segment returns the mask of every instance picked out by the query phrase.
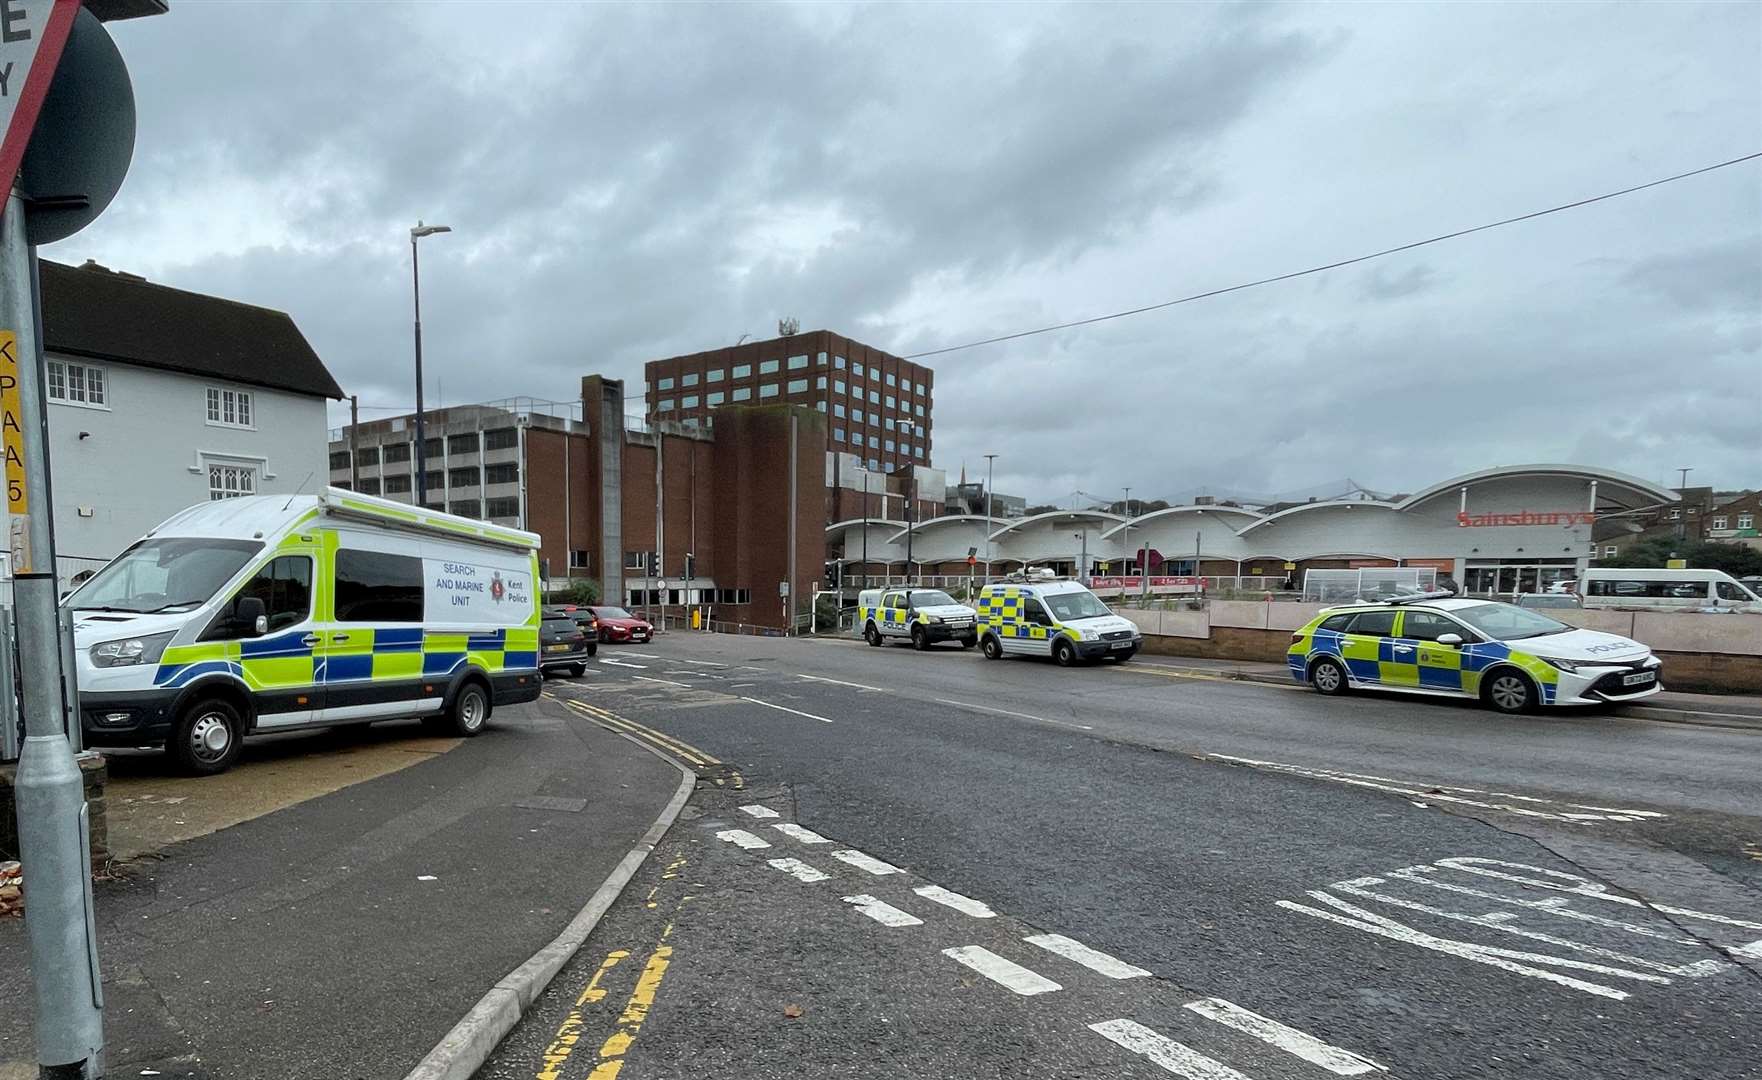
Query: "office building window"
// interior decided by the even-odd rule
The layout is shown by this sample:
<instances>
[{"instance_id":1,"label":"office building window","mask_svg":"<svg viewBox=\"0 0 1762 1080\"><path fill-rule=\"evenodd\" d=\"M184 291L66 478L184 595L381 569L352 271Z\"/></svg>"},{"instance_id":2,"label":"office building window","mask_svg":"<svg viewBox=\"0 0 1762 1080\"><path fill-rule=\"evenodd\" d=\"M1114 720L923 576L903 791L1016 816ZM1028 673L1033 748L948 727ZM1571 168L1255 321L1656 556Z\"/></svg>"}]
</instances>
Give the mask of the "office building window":
<instances>
[{"instance_id":1,"label":"office building window","mask_svg":"<svg viewBox=\"0 0 1762 1080\"><path fill-rule=\"evenodd\" d=\"M765 383L760 385L759 390L759 397L763 399L777 396L779 392L777 383Z\"/></svg>"},{"instance_id":2,"label":"office building window","mask_svg":"<svg viewBox=\"0 0 1762 1080\"><path fill-rule=\"evenodd\" d=\"M887 386L892 387L897 385L896 380L896 376L890 372L885 374L884 379Z\"/></svg>"},{"instance_id":3,"label":"office building window","mask_svg":"<svg viewBox=\"0 0 1762 1080\"><path fill-rule=\"evenodd\" d=\"M752 373L752 366L749 364L740 364L734 366L732 370L734 379L739 379L749 377Z\"/></svg>"},{"instance_id":4,"label":"office building window","mask_svg":"<svg viewBox=\"0 0 1762 1080\"><path fill-rule=\"evenodd\" d=\"M432 464L442 456L442 450L443 440L438 437L424 439L423 448L423 453L428 463Z\"/></svg>"},{"instance_id":5,"label":"office building window","mask_svg":"<svg viewBox=\"0 0 1762 1080\"><path fill-rule=\"evenodd\" d=\"M209 424L228 427L249 428L253 426L252 394L247 391L211 387L207 388L207 419ZM102 404L101 392L96 403Z\"/></svg>"},{"instance_id":6,"label":"office building window","mask_svg":"<svg viewBox=\"0 0 1762 1080\"><path fill-rule=\"evenodd\" d=\"M878 449L880 445L879 436L872 434L868 436L868 446L873 449Z\"/></svg>"},{"instance_id":7,"label":"office building window","mask_svg":"<svg viewBox=\"0 0 1762 1080\"><path fill-rule=\"evenodd\" d=\"M447 478L449 487L467 487L478 486L480 482L480 470L475 466L455 468L448 470Z\"/></svg>"},{"instance_id":8,"label":"office building window","mask_svg":"<svg viewBox=\"0 0 1762 1080\"><path fill-rule=\"evenodd\" d=\"M894 430L895 424L893 418L888 417L884 419L883 424L884 428L888 431Z\"/></svg>"},{"instance_id":9,"label":"office building window","mask_svg":"<svg viewBox=\"0 0 1762 1080\"><path fill-rule=\"evenodd\" d=\"M692 409L698 407L700 398L696 395L686 395L681 400L680 408L685 409Z\"/></svg>"},{"instance_id":10,"label":"office building window","mask_svg":"<svg viewBox=\"0 0 1762 1080\"><path fill-rule=\"evenodd\" d=\"M448 436L447 443L449 454L466 453L476 452L479 447L479 438L476 432Z\"/></svg>"},{"instance_id":11,"label":"office building window","mask_svg":"<svg viewBox=\"0 0 1762 1080\"><path fill-rule=\"evenodd\" d=\"M257 489L257 472L254 466L211 464L208 468L210 499L216 501L255 494Z\"/></svg>"},{"instance_id":12,"label":"office building window","mask_svg":"<svg viewBox=\"0 0 1762 1080\"><path fill-rule=\"evenodd\" d=\"M722 404L725 400L725 393L721 391L715 391L709 393L706 397L706 404L709 406L717 406Z\"/></svg>"},{"instance_id":13,"label":"office building window","mask_svg":"<svg viewBox=\"0 0 1762 1080\"><path fill-rule=\"evenodd\" d=\"M408 442L386 444L382 447L383 453L383 462L387 464L404 463L410 461L412 444Z\"/></svg>"},{"instance_id":14,"label":"office building window","mask_svg":"<svg viewBox=\"0 0 1762 1080\"><path fill-rule=\"evenodd\" d=\"M100 408L107 408L107 387L106 370L98 366L51 359L47 361L48 375L48 400L60 403Z\"/></svg>"},{"instance_id":15,"label":"office building window","mask_svg":"<svg viewBox=\"0 0 1762 1080\"><path fill-rule=\"evenodd\" d=\"M360 480L359 486L356 490L361 493L376 496L380 494L380 478L368 477Z\"/></svg>"},{"instance_id":16,"label":"office building window","mask_svg":"<svg viewBox=\"0 0 1762 1080\"><path fill-rule=\"evenodd\" d=\"M880 467L879 459L871 458L867 462L867 468L871 470L878 470Z\"/></svg>"},{"instance_id":17,"label":"office building window","mask_svg":"<svg viewBox=\"0 0 1762 1080\"><path fill-rule=\"evenodd\" d=\"M378 447L365 447L359 449L357 453L357 460L361 466L378 466L380 458L380 452Z\"/></svg>"},{"instance_id":18,"label":"office building window","mask_svg":"<svg viewBox=\"0 0 1762 1080\"><path fill-rule=\"evenodd\" d=\"M483 447L486 451L517 448L519 440L518 429L511 427L486 430L483 437Z\"/></svg>"},{"instance_id":19,"label":"office building window","mask_svg":"<svg viewBox=\"0 0 1762 1080\"><path fill-rule=\"evenodd\" d=\"M664 412L672 411L675 407L675 399L671 398L663 398L657 404L657 412Z\"/></svg>"},{"instance_id":20,"label":"office building window","mask_svg":"<svg viewBox=\"0 0 1762 1080\"><path fill-rule=\"evenodd\" d=\"M919 395L925 395L927 392L926 385L920 382L916 384L916 393Z\"/></svg>"},{"instance_id":21,"label":"office building window","mask_svg":"<svg viewBox=\"0 0 1762 1080\"><path fill-rule=\"evenodd\" d=\"M921 444L914 447L915 456L919 458L925 458L925 447Z\"/></svg>"},{"instance_id":22,"label":"office building window","mask_svg":"<svg viewBox=\"0 0 1762 1080\"><path fill-rule=\"evenodd\" d=\"M810 358L805 354L790 356L787 361L788 369L792 371L805 369L809 366Z\"/></svg>"},{"instance_id":23,"label":"office building window","mask_svg":"<svg viewBox=\"0 0 1762 1080\"><path fill-rule=\"evenodd\" d=\"M447 512L457 516L477 518L481 516L481 501L474 499L467 500L454 500L448 505Z\"/></svg>"},{"instance_id":24,"label":"office building window","mask_svg":"<svg viewBox=\"0 0 1762 1080\"><path fill-rule=\"evenodd\" d=\"M862 410L853 408L851 411L851 418L854 423L859 424L864 423L864 415Z\"/></svg>"},{"instance_id":25,"label":"office building window","mask_svg":"<svg viewBox=\"0 0 1762 1080\"><path fill-rule=\"evenodd\" d=\"M706 382L711 383L717 383L723 381L724 373L724 369L711 369L706 376Z\"/></svg>"},{"instance_id":26,"label":"office building window","mask_svg":"<svg viewBox=\"0 0 1762 1080\"><path fill-rule=\"evenodd\" d=\"M804 378L791 380L787 384L787 393L792 394L807 392L808 387L808 380Z\"/></svg>"},{"instance_id":27,"label":"office building window","mask_svg":"<svg viewBox=\"0 0 1762 1080\"><path fill-rule=\"evenodd\" d=\"M515 497L488 498L484 503L484 517L489 518L519 518L519 499Z\"/></svg>"},{"instance_id":28,"label":"office building window","mask_svg":"<svg viewBox=\"0 0 1762 1080\"><path fill-rule=\"evenodd\" d=\"M350 456L348 451L340 451L329 454L329 462L331 470L337 470L348 469L350 466ZM1719 525L1715 527L1723 527L1723 525Z\"/></svg>"},{"instance_id":29,"label":"office building window","mask_svg":"<svg viewBox=\"0 0 1762 1080\"><path fill-rule=\"evenodd\" d=\"M834 356L834 365L835 369L843 370L846 366L846 359L842 356Z\"/></svg>"},{"instance_id":30,"label":"office building window","mask_svg":"<svg viewBox=\"0 0 1762 1080\"><path fill-rule=\"evenodd\" d=\"M846 406L840 402L835 402L833 406L834 415L843 419L846 415Z\"/></svg>"},{"instance_id":31,"label":"office building window","mask_svg":"<svg viewBox=\"0 0 1762 1080\"><path fill-rule=\"evenodd\" d=\"M699 375L695 373L682 374L680 381L681 388L692 387L698 385L699 379Z\"/></svg>"},{"instance_id":32,"label":"office building window","mask_svg":"<svg viewBox=\"0 0 1762 1080\"><path fill-rule=\"evenodd\" d=\"M824 414L827 410L827 403L823 400L815 402L815 408Z\"/></svg>"},{"instance_id":33,"label":"office building window","mask_svg":"<svg viewBox=\"0 0 1762 1080\"><path fill-rule=\"evenodd\" d=\"M896 450L896 444L894 439L886 439L884 442L884 449L889 453L894 453Z\"/></svg>"},{"instance_id":34,"label":"office building window","mask_svg":"<svg viewBox=\"0 0 1762 1080\"><path fill-rule=\"evenodd\" d=\"M384 478L384 492L389 495L410 493L412 487L412 481L409 475L392 475Z\"/></svg>"},{"instance_id":35,"label":"office building window","mask_svg":"<svg viewBox=\"0 0 1762 1080\"><path fill-rule=\"evenodd\" d=\"M925 406L921 403L915 405L915 411L916 415L921 417L925 415Z\"/></svg>"},{"instance_id":36,"label":"office building window","mask_svg":"<svg viewBox=\"0 0 1762 1080\"><path fill-rule=\"evenodd\" d=\"M853 378L863 378L865 375L865 370L862 364L853 362L851 368Z\"/></svg>"},{"instance_id":37,"label":"office building window","mask_svg":"<svg viewBox=\"0 0 1762 1080\"><path fill-rule=\"evenodd\" d=\"M509 462L505 463L486 465L483 470L483 479L485 484L517 483L519 479L519 463Z\"/></svg>"},{"instance_id":38,"label":"office building window","mask_svg":"<svg viewBox=\"0 0 1762 1080\"><path fill-rule=\"evenodd\" d=\"M759 374L763 375L775 373L779 370L780 362L774 359L761 361L759 365Z\"/></svg>"},{"instance_id":39,"label":"office building window","mask_svg":"<svg viewBox=\"0 0 1762 1080\"><path fill-rule=\"evenodd\" d=\"M746 401L751 399L752 393L751 388L745 387L737 388L732 391L732 401L737 402Z\"/></svg>"},{"instance_id":40,"label":"office building window","mask_svg":"<svg viewBox=\"0 0 1762 1080\"><path fill-rule=\"evenodd\" d=\"M815 386L816 390L826 390L828 386L828 380L826 375L818 375L815 380Z\"/></svg>"},{"instance_id":41,"label":"office building window","mask_svg":"<svg viewBox=\"0 0 1762 1080\"><path fill-rule=\"evenodd\" d=\"M892 395L887 395L885 398L885 405L888 410L897 410L897 403L896 398Z\"/></svg>"},{"instance_id":42,"label":"office building window","mask_svg":"<svg viewBox=\"0 0 1762 1080\"><path fill-rule=\"evenodd\" d=\"M670 390L674 388L675 382L674 377L665 377L659 379L656 384L656 390L661 391Z\"/></svg>"},{"instance_id":43,"label":"office building window","mask_svg":"<svg viewBox=\"0 0 1762 1080\"><path fill-rule=\"evenodd\" d=\"M581 569L586 570L591 569L589 552L584 549L575 549L570 551L569 564L572 569Z\"/></svg>"},{"instance_id":44,"label":"office building window","mask_svg":"<svg viewBox=\"0 0 1762 1080\"><path fill-rule=\"evenodd\" d=\"M435 468L427 472L427 486L430 494L445 489L445 471L439 468ZM437 506L436 509L444 510L444 506Z\"/></svg>"},{"instance_id":45,"label":"office building window","mask_svg":"<svg viewBox=\"0 0 1762 1080\"><path fill-rule=\"evenodd\" d=\"M880 404L880 394L878 390L871 389L868 394L868 398L871 404Z\"/></svg>"},{"instance_id":46,"label":"office building window","mask_svg":"<svg viewBox=\"0 0 1762 1080\"><path fill-rule=\"evenodd\" d=\"M835 441L842 442L846 441L846 430L842 427L833 427L833 436Z\"/></svg>"},{"instance_id":47,"label":"office building window","mask_svg":"<svg viewBox=\"0 0 1762 1080\"><path fill-rule=\"evenodd\" d=\"M816 360L816 366L821 367L827 366L828 360L827 352L818 352Z\"/></svg>"}]
</instances>

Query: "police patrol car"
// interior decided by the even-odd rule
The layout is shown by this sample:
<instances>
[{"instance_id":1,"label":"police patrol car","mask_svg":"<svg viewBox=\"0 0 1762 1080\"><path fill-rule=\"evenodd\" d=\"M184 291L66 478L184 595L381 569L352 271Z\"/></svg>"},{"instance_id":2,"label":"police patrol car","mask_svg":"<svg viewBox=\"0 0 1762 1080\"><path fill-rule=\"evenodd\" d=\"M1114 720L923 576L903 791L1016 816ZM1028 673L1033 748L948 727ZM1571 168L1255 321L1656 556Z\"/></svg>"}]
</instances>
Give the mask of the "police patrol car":
<instances>
[{"instance_id":1,"label":"police patrol car","mask_svg":"<svg viewBox=\"0 0 1762 1080\"><path fill-rule=\"evenodd\" d=\"M976 614L973 608L956 603L947 593L940 590L902 587L895 589L861 591L859 595L859 614L864 637L871 646L880 646L886 638L909 639L915 648L922 650L937 641L959 640L963 648L971 648L976 642L974 626Z\"/></svg>"},{"instance_id":2,"label":"police patrol car","mask_svg":"<svg viewBox=\"0 0 1762 1080\"><path fill-rule=\"evenodd\" d=\"M463 736L477 735L495 706L535 699L540 694L537 535L331 488L321 495L255 496L199 504L171 517L98 572L64 602L73 616L82 720L87 746L165 745L184 768L214 774L233 765L245 734L420 716Z\"/></svg>"},{"instance_id":3,"label":"police patrol car","mask_svg":"<svg viewBox=\"0 0 1762 1080\"><path fill-rule=\"evenodd\" d=\"M1142 635L1133 622L1116 615L1081 583L1073 580L1026 580L987 585L980 594L978 605L980 643L987 659L998 659L1007 654L1049 656L1062 666L1069 666L1078 660L1105 657L1120 663L1134 655L1142 645Z\"/></svg>"},{"instance_id":4,"label":"police patrol car","mask_svg":"<svg viewBox=\"0 0 1762 1080\"><path fill-rule=\"evenodd\" d=\"M1438 593L1328 609L1295 634L1286 659L1293 678L1329 695L1359 687L1478 699L1503 713L1521 713L1539 706L1623 703L1659 693L1661 661L1644 645L1616 635L1571 627L1532 609Z\"/></svg>"}]
</instances>

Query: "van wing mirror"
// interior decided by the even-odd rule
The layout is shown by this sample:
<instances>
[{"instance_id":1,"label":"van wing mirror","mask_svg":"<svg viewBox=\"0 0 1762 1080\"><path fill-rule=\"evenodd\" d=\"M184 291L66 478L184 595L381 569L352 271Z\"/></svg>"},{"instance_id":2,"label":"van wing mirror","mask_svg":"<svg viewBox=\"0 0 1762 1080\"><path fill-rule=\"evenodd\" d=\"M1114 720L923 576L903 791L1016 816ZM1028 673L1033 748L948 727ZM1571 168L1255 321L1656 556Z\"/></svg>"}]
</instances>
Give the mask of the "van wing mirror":
<instances>
[{"instance_id":1,"label":"van wing mirror","mask_svg":"<svg viewBox=\"0 0 1762 1080\"><path fill-rule=\"evenodd\" d=\"M268 622L266 605L260 597L250 596L240 596L235 603L236 625L248 628L250 633L260 636L268 632Z\"/></svg>"},{"instance_id":2,"label":"van wing mirror","mask_svg":"<svg viewBox=\"0 0 1762 1080\"><path fill-rule=\"evenodd\" d=\"M1436 640L1437 644L1454 648L1459 647L1463 644L1464 640L1461 635L1454 633L1445 633L1440 635Z\"/></svg>"}]
</instances>

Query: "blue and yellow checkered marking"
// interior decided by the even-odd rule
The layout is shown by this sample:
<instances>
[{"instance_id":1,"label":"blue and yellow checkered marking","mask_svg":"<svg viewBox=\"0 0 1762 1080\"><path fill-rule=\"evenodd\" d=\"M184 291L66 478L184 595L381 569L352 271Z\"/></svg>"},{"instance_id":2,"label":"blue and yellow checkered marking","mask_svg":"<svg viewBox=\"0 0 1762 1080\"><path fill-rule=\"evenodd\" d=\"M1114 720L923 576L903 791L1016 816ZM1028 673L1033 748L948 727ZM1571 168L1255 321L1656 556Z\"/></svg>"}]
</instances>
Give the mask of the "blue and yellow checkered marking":
<instances>
[{"instance_id":1,"label":"blue and yellow checkered marking","mask_svg":"<svg viewBox=\"0 0 1762 1080\"><path fill-rule=\"evenodd\" d=\"M363 681L391 681L449 675L469 661L490 674L537 669L539 633L535 627L502 628L480 633L435 632L418 627L328 629L329 645L322 646L307 642L321 636L310 628L244 641L202 643L168 648L154 676L154 685L176 689L210 673L230 674L253 689L280 688Z\"/></svg>"},{"instance_id":2,"label":"blue and yellow checkered marking","mask_svg":"<svg viewBox=\"0 0 1762 1080\"><path fill-rule=\"evenodd\" d=\"M981 629L988 629L1001 638L1046 641L1062 635L1077 638L1079 633L1055 623L1052 627L1026 622L1023 616L1024 601L1034 595L1013 587L1006 587L1000 590L988 590L980 596L976 607L977 615L976 625Z\"/></svg>"},{"instance_id":3,"label":"blue and yellow checkered marking","mask_svg":"<svg viewBox=\"0 0 1762 1080\"><path fill-rule=\"evenodd\" d=\"M1552 704L1558 689L1558 671L1553 666L1500 642L1479 642L1454 649L1427 641L1395 637L1369 637L1322 629L1317 625L1326 613L1298 634L1287 654L1287 668L1295 681L1307 682L1310 662L1316 655L1331 655L1343 661L1354 681L1375 685L1459 692L1471 696L1478 695L1483 673L1499 664L1513 665L1528 674L1538 689L1543 704ZM1397 660L1394 649L1397 644L1408 645L1412 650L1410 661Z\"/></svg>"}]
</instances>

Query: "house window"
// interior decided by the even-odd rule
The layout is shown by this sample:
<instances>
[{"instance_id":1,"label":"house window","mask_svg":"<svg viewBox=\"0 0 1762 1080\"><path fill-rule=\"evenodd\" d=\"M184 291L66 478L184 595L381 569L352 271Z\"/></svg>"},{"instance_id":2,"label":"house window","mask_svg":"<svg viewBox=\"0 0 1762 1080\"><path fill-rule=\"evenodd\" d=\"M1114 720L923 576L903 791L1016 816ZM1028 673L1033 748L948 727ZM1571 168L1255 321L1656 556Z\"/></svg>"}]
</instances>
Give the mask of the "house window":
<instances>
[{"instance_id":1,"label":"house window","mask_svg":"<svg viewBox=\"0 0 1762 1080\"><path fill-rule=\"evenodd\" d=\"M479 438L476 432L452 435L447 438L447 447L449 454L466 453L472 453L477 451L479 447Z\"/></svg>"},{"instance_id":2,"label":"house window","mask_svg":"<svg viewBox=\"0 0 1762 1080\"><path fill-rule=\"evenodd\" d=\"M411 477L407 475L392 475L384 478L384 493L389 494L406 494L410 492L412 487Z\"/></svg>"},{"instance_id":3,"label":"house window","mask_svg":"<svg viewBox=\"0 0 1762 1080\"><path fill-rule=\"evenodd\" d=\"M1609 558L1616 557L1618 553L1618 549L1616 545L1611 544L1605 546L1603 553L1605 558Z\"/></svg>"},{"instance_id":4,"label":"house window","mask_svg":"<svg viewBox=\"0 0 1762 1080\"><path fill-rule=\"evenodd\" d=\"M512 462L486 465L483 471L484 484L514 483L519 481L519 464Z\"/></svg>"},{"instance_id":5,"label":"house window","mask_svg":"<svg viewBox=\"0 0 1762 1080\"><path fill-rule=\"evenodd\" d=\"M1682 515L1681 510L1679 509L1672 509L1668 515L1670 520L1680 520Z\"/></svg>"},{"instance_id":6,"label":"house window","mask_svg":"<svg viewBox=\"0 0 1762 1080\"><path fill-rule=\"evenodd\" d=\"M60 403L102 408L107 408L107 377L105 368L92 365L51 359L47 362L48 372L48 400Z\"/></svg>"},{"instance_id":7,"label":"house window","mask_svg":"<svg viewBox=\"0 0 1762 1080\"><path fill-rule=\"evenodd\" d=\"M806 369L809 365L809 357L804 354L789 357L787 363L788 369L792 371Z\"/></svg>"},{"instance_id":8,"label":"house window","mask_svg":"<svg viewBox=\"0 0 1762 1080\"><path fill-rule=\"evenodd\" d=\"M656 389L661 391L673 389L675 382L673 377L665 377L657 380Z\"/></svg>"},{"instance_id":9,"label":"house window","mask_svg":"<svg viewBox=\"0 0 1762 1080\"><path fill-rule=\"evenodd\" d=\"M1712 518L1711 523L1711 528L1715 530L1723 530L1727 528L1728 517L1721 515Z\"/></svg>"},{"instance_id":10,"label":"house window","mask_svg":"<svg viewBox=\"0 0 1762 1080\"><path fill-rule=\"evenodd\" d=\"M380 494L380 478L370 477L368 478L362 478L357 489L360 493L376 496Z\"/></svg>"},{"instance_id":11,"label":"house window","mask_svg":"<svg viewBox=\"0 0 1762 1080\"><path fill-rule=\"evenodd\" d=\"M346 469L350 468L350 455L348 451L340 451L338 452L332 452L329 456L330 469L334 471Z\"/></svg>"},{"instance_id":12,"label":"house window","mask_svg":"<svg viewBox=\"0 0 1762 1080\"><path fill-rule=\"evenodd\" d=\"M1746 530L1754 527L1754 518L1752 513L1740 513L1737 518L1737 528L1741 530Z\"/></svg>"},{"instance_id":13,"label":"house window","mask_svg":"<svg viewBox=\"0 0 1762 1080\"><path fill-rule=\"evenodd\" d=\"M760 385L759 392L760 399L774 397L778 395L778 387L776 383L766 383Z\"/></svg>"},{"instance_id":14,"label":"house window","mask_svg":"<svg viewBox=\"0 0 1762 1080\"><path fill-rule=\"evenodd\" d=\"M483 446L485 450L495 450L516 448L518 444L518 432L516 428L509 427L489 430L484 432L483 439Z\"/></svg>"},{"instance_id":15,"label":"house window","mask_svg":"<svg viewBox=\"0 0 1762 1080\"><path fill-rule=\"evenodd\" d=\"M447 474L448 486L457 488L478 486L480 482L480 470L475 467L463 467L450 469Z\"/></svg>"},{"instance_id":16,"label":"house window","mask_svg":"<svg viewBox=\"0 0 1762 1080\"><path fill-rule=\"evenodd\" d=\"M210 386L206 391L207 403L207 420L209 424L250 429L253 425L252 392Z\"/></svg>"},{"instance_id":17,"label":"house window","mask_svg":"<svg viewBox=\"0 0 1762 1080\"><path fill-rule=\"evenodd\" d=\"M752 391L750 387L743 387L732 390L732 402L738 402L750 400L752 395Z\"/></svg>"},{"instance_id":18,"label":"house window","mask_svg":"<svg viewBox=\"0 0 1762 1080\"><path fill-rule=\"evenodd\" d=\"M720 391L710 392L706 397L706 404L709 406L717 406L723 404L725 397L725 393Z\"/></svg>"},{"instance_id":19,"label":"house window","mask_svg":"<svg viewBox=\"0 0 1762 1080\"><path fill-rule=\"evenodd\" d=\"M382 447L384 463L389 464L409 462L411 455L411 443L405 442L389 444Z\"/></svg>"},{"instance_id":20,"label":"house window","mask_svg":"<svg viewBox=\"0 0 1762 1080\"><path fill-rule=\"evenodd\" d=\"M484 500L484 518L519 518L519 501L517 497L501 497Z\"/></svg>"},{"instance_id":21,"label":"house window","mask_svg":"<svg viewBox=\"0 0 1762 1080\"><path fill-rule=\"evenodd\" d=\"M711 383L723 382L724 374L724 369L713 369L707 372L706 378L706 382Z\"/></svg>"},{"instance_id":22,"label":"house window","mask_svg":"<svg viewBox=\"0 0 1762 1080\"><path fill-rule=\"evenodd\" d=\"M793 394L806 392L808 388L808 380L804 379L789 380L786 393Z\"/></svg>"},{"instance_id":23,"label":"house window","mask_svg":"<svg viewBox=\"0 0 1762 1080\"><path fill-rule=\"evenodd\" d=\"M681 387L692 387L698 385L700 376L696 373L688 373L681 376L680 383Z\"/></svg>"},{"instance_id":24,"label":"house window","mask_svg":"<svg viewBox=\"0 0 1762 1080\"><path fill-rule=\"evenodd\" d=\"M759 365L759 373L762 375L775 373L779 370L780 362L774 359L761 361Z\"/></svg>"},{"instance_id":25,"label":"house window","mask_svg":"<svg viewBox=\"0 0 1762 1080\"><path fill-rule=\"evenodd\" d=\"M752 373L752 368L750 364L741 364L733 366L733 379L739 379L749 377Z\"/></svg>"},{"instance_id":26,"label":"house window","mask_svg":"<svg viewBox=\"0 0 1762 1080\"><path fill-rule=\"evenodd\" d=\"M210 464L208 470L210 500L216 501L255 494L257 489L257 469L253 466L244 465Z\"/></svg>"}]
</instances>

